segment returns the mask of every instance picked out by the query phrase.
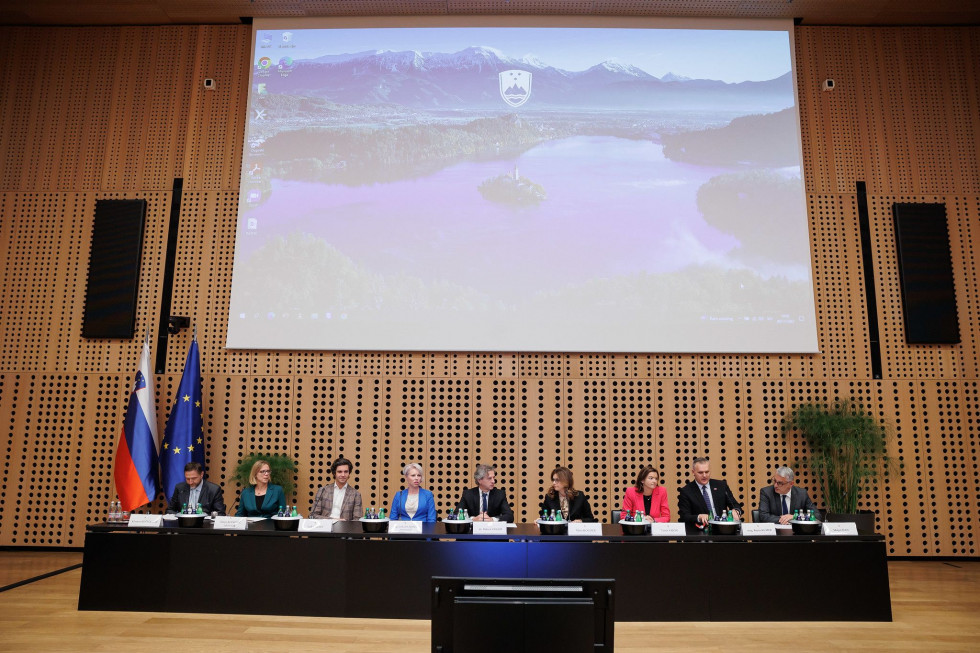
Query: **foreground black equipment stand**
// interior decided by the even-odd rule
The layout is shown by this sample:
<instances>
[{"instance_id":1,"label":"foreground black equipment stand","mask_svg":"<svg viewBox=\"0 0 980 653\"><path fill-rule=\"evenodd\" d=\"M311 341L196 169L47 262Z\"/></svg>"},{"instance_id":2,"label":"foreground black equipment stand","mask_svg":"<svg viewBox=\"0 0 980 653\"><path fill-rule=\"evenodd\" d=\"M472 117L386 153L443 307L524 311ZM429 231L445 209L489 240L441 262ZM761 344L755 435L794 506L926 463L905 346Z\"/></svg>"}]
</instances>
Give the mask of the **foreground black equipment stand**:
<instances>
[{"instance_id":1,"label":"foreground black equipment stand","mask_svg":"<svg viewBox=\"0 0 980 653\"><path fill-rule=\"evenodd\" d=\"M614 579L474 579L437 577L432 579L432 650L436 653L495 653L501 651L532 653L543 651L561 651L565 653L594 653L614 650Z\"/></svg>"}]
</instances>

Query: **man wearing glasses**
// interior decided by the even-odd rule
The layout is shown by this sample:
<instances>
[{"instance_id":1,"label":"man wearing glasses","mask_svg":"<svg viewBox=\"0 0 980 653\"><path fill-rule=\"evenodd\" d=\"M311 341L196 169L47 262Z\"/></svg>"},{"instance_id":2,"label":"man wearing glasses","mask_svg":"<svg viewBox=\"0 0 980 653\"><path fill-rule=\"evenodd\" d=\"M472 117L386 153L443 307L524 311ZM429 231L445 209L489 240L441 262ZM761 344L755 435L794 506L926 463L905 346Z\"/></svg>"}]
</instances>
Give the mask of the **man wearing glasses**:
<instances>
[{"instance_id":1,"label":"man wearing glasses","mask_svg":"<svg viewBox=\"0 0 980 653\"><path fill-rule=\"evenodd\" d=\"M799 510L803 512L809 510L815 519L817 515L817 508L808 495L806 490L795 485L795 474L791 468L784 466L776 469L772 485L761 489L759 501L760 522L787 524L793 517L794 511Z\"/></svg>"}]
</instances>

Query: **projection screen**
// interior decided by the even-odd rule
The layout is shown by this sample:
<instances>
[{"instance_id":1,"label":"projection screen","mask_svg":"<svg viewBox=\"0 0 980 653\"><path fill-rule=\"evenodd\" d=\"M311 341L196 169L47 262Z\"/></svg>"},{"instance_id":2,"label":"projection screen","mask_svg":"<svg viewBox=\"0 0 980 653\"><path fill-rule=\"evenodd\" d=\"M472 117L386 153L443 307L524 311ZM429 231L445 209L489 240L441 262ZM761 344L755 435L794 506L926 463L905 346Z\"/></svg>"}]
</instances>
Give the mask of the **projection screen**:
<instances>
[{"instance_id":1,"label":"projection screen","mask_svg":"<svg viewBox=\"0 0 980 653\"><path fill-rule=\"evenodd\" d=\"M565 18L467 19L255 20L227 345L230 349L638 352L814 352L818 351L790 21L574 20Z\"/></svg>"}]
</instances>

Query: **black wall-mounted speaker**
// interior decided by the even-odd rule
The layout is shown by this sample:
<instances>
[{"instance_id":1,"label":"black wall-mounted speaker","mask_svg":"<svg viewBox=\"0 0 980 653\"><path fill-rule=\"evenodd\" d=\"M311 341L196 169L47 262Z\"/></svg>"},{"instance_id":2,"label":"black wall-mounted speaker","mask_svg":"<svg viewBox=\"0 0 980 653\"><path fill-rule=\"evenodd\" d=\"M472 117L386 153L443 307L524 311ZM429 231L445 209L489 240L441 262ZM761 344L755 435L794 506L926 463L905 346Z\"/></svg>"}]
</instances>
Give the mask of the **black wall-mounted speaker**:
<instances>
[{"instance_id":1,"label":"black wall-mounted speaker","mask_svg":"<svg viewBox=\"0 0 980 653\"><path fill-rule=\"evenodd\" d=\"M82 336L88 338L132 338L135 330L136 309L147 204L145 200L97 200L96 205L90 255L82 331Z\"/></svg>"},{"instance_id":2,"label":"black wall-mounted speaker","mask_svg":"<svg viewBox=\"0 0 980 653\"><path fill-rule=\"evenodd\" d=\"M925 203L906 204L894 202L893 209L906 336L906 341L911 344L948 344L960 342L960 336L945 204Z\"/></svg>"}]
</instances>

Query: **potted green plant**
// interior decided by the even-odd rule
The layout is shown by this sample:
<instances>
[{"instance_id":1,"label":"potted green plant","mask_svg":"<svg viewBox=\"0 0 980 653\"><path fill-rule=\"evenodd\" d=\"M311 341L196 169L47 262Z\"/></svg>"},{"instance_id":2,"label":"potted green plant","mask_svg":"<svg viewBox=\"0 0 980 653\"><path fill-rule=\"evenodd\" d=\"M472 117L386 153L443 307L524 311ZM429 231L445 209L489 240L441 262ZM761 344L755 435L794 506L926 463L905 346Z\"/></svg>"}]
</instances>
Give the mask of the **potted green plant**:
<instances>
[{"instance_id":1,"label":"potted green plant","mask_svg":"<svg viewBox=\"0 0 980 653\"><path fill-rule=\"evenodd\" d=\"M811 471L820 484L820 492L827 509L827 520L832 521L856 521L860 530L875 531L874 513L858 513L858 502L871 481L880 480L886 469L888 458L886 454L886 429L866 410L852 399L842 399L831 406L818 403L807 403L796 406L785 419L783 429L786 436L798 433L809 445L810 454L799 462Z\"/></svg>"},{"instance_id":2,"label":"potted green plant","mask_svg":"<svg viewBox=\"0 0 980 653\"><path fill-rule=\"evenodd\" d=\"M270 483L281 486L286 497L292 497L295 490L294 476L298 468L297 460L285 455L260 452L251 452L241 458L233 473L234 478L242 488L249 486L249 476L253 465L259 460L266 460L270 467Z\"/></svg>"}]
</instances>

